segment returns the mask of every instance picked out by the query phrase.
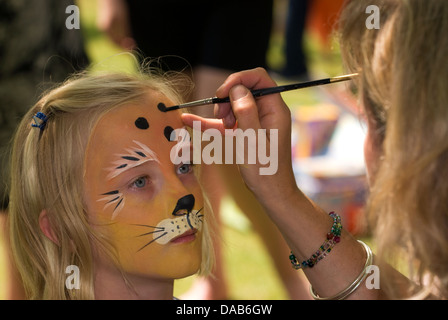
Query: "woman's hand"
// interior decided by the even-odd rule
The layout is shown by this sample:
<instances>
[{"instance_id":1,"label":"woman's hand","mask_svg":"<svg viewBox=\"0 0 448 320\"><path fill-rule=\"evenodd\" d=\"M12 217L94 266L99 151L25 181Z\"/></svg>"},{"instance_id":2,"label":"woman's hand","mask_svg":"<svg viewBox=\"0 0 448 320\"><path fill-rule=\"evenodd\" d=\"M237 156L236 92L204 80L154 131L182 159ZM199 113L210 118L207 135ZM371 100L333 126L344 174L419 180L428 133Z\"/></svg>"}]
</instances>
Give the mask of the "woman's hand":
<instances>
[{"instance_id":1,"label":"woman's hand","mask_svg":"<svg viewBox=\"0 0 448 320\"><path fill-rule=\"evenodd\" d=\"M269 139L269 130L278 130L278 171L272 175L259 175L260 164L252 165L239 165L240 172L244 180L280 231L299 261L308 259L324 240L331 227L332 219L327 213L303 194L298 188L293 174L291 156L291 114L279 94L265 96L255 100L249 90L276 86L275 82L269 77L265 70L258 68L253 70L244 71L231 75L217 91L217 96L221 98L230 96L230 103L215 106L215 116L222 120L210 119L204 119L191 114L182 114L183 120L186 125L192 126L193 121L201 121L201 130L213 128L223 131L227 128L238 128L243 130L256 129L267 129L267 135ZM365 263L365 253L358 242L351 237L347 232L343 231L341 237L341 241L328 257L316 268L308 268L303 270L316 291L323 296L332 296L346 288L359 274ZM367 299L378 298L378 292L361 285L350 298ZM268 144L275 143L267 139Z\"/></svg>"},{"instance_id":2,"label":"woman's hand","mask_svg":"<svg viewBox=\"0 0 448 320\"><path fill-rule=\"evenodd\" d=\"M255 99L250 92L251 90L277 86L262 67L251 70L243 71L230 75L224 83L217 91L216 96L222 98L230 96L230 103L215 105L215 119L205 119L192 114L182 114L185 125L192 126L194 121L200 121L202 131L212 128L220 130L224 134L226 129L240 128L243 132L247 130L255 130L256 134L263 133L262 129L266 129L265 140L266 146L262 146L269 154L269 149L276 154L270 154L270 158L278 161L276 173L260 176L260 169L267 166L258 162L254 165L245 163L239 166L240 172L246 184L254 193L260 202L281 196L286 196L297 189L292 169L291 154L291 113L279 94L269 95ZM257 149L261 147L257 139Z\"/></svg>"}]
</instances>

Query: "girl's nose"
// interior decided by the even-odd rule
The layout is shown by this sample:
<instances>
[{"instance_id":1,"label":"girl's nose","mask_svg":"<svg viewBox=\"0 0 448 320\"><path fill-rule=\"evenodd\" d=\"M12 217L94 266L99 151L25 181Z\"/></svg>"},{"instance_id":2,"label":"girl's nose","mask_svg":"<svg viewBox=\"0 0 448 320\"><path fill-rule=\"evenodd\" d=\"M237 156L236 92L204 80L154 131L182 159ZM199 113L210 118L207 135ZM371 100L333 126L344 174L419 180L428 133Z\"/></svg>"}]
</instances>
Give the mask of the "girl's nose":
<instances>
[{"instance_id":1,"label":"girl's nose","mask_svg":"<svg viewBox=\"0 0 448 320\"><path fill-rule=\"evenodd\" d=\"M177 216L184 215L192 211L195 203L195 199L193 195L189 194L179 199L174 209L172 215Z\"/></svg>"}]
</instances>

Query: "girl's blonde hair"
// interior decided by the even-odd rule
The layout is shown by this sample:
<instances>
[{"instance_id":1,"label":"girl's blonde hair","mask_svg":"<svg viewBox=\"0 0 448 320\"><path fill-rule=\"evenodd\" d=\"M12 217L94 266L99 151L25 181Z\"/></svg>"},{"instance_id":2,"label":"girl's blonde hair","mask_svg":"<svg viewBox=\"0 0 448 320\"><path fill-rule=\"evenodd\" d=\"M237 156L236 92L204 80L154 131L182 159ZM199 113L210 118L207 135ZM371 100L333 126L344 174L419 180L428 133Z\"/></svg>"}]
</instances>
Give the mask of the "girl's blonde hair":
<instances>
[{"instance_id":1,"label":"girl's blonde hair","mask_svg":"<svg viewBox=\"0 0 448 320\"><path fill-rule=\"evenodd\" d=\"M373 117L377 132L377 143L382 152L378 169L368 202L367 213L374 228L378 254L390 263L393 257L407 258L407 271L418 287L406 293L395 290L396 284L386 277L380 284L393 297L403 297L418 292L432 292L444 298L448 297L448 66L448 2L435 0L355 0L347 3L341 15L340 28L341 51L347 68L352 72L362 72L356 84L368 117ZM373 4L380 8L380 29L366 29L366 8ZM387 272L384 267L382 274Z\"/></svg>"},{"instance_id":2,"label":"girl's blonde hair","mask_svg":"<svg viewBox=\"0 0 448 320\"><path fill-rule=\"evenodd\" d=\"M85 73L74 76L59 87L48 92L24 117L19 126L14 139L11 162L10 196L9 213L12 251L29 299L94 299L92 244L104 249L116 261L113 248L109 244L106 236L94 232L89 223L89 219L83 199L84 159L87 145L90 135L101 116L114 108L132 102L141 102L150 89L160 92L176 103L182 102L176 83L185 87L185 78L175 81L159 75L149 75L143 72L136 74L114 73L92 74ZM212 252L208 224L204 223L203 259L201 269L201 273L207 273L211 270ZM65 284L67 277L66 268L71 265L79 266L81 282L79 290L68 290ZM39 225L39 216L45 209L58 244L53 243L42 232ZM49 117L48 121L43 131L32 127L33 117L40 111Z\"/></svg>"}]
</instances>

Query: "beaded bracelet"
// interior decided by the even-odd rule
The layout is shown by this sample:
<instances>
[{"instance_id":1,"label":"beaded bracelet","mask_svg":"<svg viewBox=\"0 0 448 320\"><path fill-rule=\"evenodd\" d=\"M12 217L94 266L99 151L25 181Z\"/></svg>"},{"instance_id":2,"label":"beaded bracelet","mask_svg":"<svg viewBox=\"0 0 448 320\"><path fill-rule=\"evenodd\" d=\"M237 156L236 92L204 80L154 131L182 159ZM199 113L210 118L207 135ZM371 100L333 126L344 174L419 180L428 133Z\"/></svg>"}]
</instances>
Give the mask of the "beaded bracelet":
<instances>
[{"instance_id":1,"label":"beaded bracelet","mask_svg":"<svg viewBox=\"0 0 448 320\"><path fill-rule=\"evenodd\" d=\"M335 245L340 242L341 238L340 239L342 228L341 219L339 215L334 212L330 212L329 214L333 219L333 224L331 230L327 235L327 238L324 242L314 254L309 259L304 261L300 263L295 256L292 251L289 257L293 268L297 270L305 268L311 268L315 266L318 262L327 256Z\"/></svg>"},{"instance_id":2,"label":"beaded bracelet","mask_svg":"<svg viewBox=\"0 0 448 320\"><path fill-rule=\"evenodd\" d=\"M330 297L320 297L315 291L310 283L310 292L314 300L342 300L346 298L354 292L365 279L368 274L368 267L372 265L373 261L373 254L371 248L361 240L357 240L363 247L366 253L366 261L363 269L356 279L346 288L342 291L335 295Z\"/></svg>"}]
</instances>

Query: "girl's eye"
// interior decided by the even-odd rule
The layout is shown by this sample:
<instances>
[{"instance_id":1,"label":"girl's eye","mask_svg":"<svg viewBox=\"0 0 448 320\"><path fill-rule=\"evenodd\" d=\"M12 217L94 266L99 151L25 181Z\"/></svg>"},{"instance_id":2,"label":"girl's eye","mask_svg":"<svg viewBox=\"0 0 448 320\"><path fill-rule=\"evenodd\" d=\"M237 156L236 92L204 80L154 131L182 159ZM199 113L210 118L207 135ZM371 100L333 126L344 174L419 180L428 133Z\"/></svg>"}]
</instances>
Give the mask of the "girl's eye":
<instances>
[{"instance_id":1,"label":"girl's eye","mask_svg":"<svg viewBox=\"0 0 448 320\"><path fill-rule=\"evenodd\" d=\"M139 177L141 178L137 178L132 184L132 187L139 188L144 188L146 186L147 182L147 177Z\"/></svg>"},{"instance_id":2,"label":"girl's eye","mask_svg":"<svg viewBox=\"0 0 448 320\"><path fill-rule=\"evenodd\" d=\"M177 172L179 174L186 174L191 172L193 168L193 165L191 164L183 164L178 167Z\"/></svg>"}]
</instances>

